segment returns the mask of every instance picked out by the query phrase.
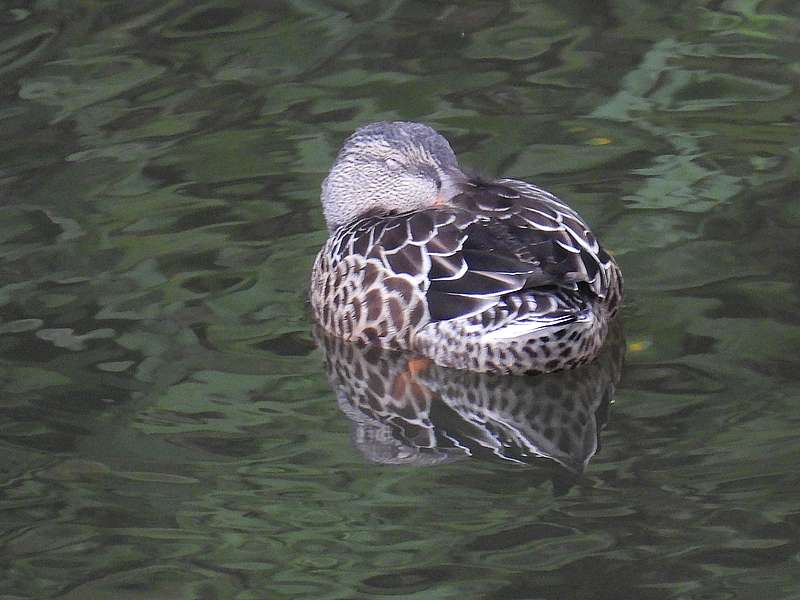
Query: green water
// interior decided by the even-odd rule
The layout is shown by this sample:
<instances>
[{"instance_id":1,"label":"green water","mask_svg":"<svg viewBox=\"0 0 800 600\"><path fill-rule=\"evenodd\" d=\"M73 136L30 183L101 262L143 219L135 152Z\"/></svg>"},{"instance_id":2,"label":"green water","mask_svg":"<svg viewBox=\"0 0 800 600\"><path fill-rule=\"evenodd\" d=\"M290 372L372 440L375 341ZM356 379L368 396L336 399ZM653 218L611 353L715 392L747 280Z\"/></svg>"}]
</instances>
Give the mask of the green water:
<instances>
[{"instance_id":1,"label":"green water","mask_svg":"<svg viewBox=\"0 0 800 600\"><path fill-rule=\"evenodd\" d=\"M0 5L0 599L418 598L423 599L787 599L800 597L800 319L798 313L800 262L800 5L794 0L467 2L114 2L41 0ZM368 121L398 118L428 122L447 135L465 165L484 173L530 179L570 200L617 258L626 278L626 363L611 406L595 415L601 443L582 475L565 478L564 469L544 459L518 462L463 453L458 460L386 465L359 446L354 416L341 409L314 342L304 303L310 262L326 236L318 203L319 185L345 135Z\"/></svg>"}]
</instances>

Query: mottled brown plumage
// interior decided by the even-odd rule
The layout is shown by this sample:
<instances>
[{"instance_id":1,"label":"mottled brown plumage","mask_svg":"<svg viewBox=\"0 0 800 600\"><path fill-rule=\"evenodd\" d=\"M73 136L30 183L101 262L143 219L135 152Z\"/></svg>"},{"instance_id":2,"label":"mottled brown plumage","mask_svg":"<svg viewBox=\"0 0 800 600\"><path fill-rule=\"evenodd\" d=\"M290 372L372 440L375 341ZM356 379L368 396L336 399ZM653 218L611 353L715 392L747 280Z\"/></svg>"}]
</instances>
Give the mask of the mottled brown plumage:
<instances>
[{"instance_id":1,"label":"mottled brown plumage","mask_svg":"<svg viewBox=\"0 0 800 600\"><path fill-rule=\"evenodd\" d=\"M460 170L447 142L429 127L402 123L377 123L360 129L347 141L323 187L323 205L332 234L316 259L312 274L311 303L316 319L326 331L346 340L417 352L443 365L476 371L507 373L547 372L576 366L594 358L602 345L622 297L622 279L614 259L603 249L580 216L555 196L529 183L506 179L490 182L467 178Z\"/></svg>"}]
</instances>

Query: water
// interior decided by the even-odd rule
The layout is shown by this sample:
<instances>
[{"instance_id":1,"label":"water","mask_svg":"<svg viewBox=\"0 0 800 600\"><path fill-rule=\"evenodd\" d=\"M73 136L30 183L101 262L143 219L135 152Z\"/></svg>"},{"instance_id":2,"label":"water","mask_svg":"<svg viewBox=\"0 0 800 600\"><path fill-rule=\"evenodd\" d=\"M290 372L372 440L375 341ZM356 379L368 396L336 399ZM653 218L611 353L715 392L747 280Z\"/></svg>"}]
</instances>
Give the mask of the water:
<instances>
[{"instance_id":1,"label":"water","mask_svg":"<svg viewBox=\"0 0 800 600\"><path fill-rule=\"evenodd\" d=\"M524 2L175 2L7 2L0 5L0 456L0 598L488 598L786 599L800 597L799 287L800 11L794 1ZM466 167L535 181L570 200L618 258L626 278L625 365L612 404L589 402L582 414L601 430L582 475L543 459L487 451L387 466L359 445L357 414L341 409L315 345L303 300L313 255L326 237L318 201L319 184L344 136L362 123L395 118L426 121L447 134ZM458 415L444 414L442 434Z\"/></svg>"}]
</instances>

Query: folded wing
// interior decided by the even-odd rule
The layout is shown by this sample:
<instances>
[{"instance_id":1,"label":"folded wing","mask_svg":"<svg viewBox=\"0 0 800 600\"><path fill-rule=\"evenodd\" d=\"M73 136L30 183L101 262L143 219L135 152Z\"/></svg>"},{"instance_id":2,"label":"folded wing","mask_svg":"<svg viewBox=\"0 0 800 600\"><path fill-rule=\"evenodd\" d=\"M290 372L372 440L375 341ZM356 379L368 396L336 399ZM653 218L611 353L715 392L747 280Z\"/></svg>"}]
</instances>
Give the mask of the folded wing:
<instances>
[{"instance_id":1,"label":"folded wing","mask_svg":"<svg viewBox=\"0 0 800 600\"><path fill-rule=\"evenodd\" d=\"M612 259L600 246L579 215L550 194L524 182L502 180L495 183L472 182L445 207L432 208L408 214L363 219L341 237L340 244L371 259L378 260L395 274L408 276L425 293L431 321L442 321L468 317L508 303L511 297L535 297L537 291L546 291L548 296L575 293L579 290L603 299L608 290ZM546 314L549 307L530 305L531 311ZM571 317L561 312L557 316L562 321Z\"/></svg>"}]
</instances>

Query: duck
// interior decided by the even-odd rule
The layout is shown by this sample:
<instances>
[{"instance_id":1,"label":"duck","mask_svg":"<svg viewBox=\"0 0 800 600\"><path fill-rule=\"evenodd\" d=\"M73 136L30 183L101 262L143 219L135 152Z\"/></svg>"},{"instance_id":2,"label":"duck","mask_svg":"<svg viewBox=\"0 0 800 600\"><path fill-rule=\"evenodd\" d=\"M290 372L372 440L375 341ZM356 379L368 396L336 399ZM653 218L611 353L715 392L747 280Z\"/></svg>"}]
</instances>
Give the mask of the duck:
<instances>
[{"instance_id":1,"label":"duck","mask_svg":"<svg viewBox=\"0 0 800 600\"><path fill-rule=\"evenodd\" d=\"M557 196L531 183L512 179L490 180L465 174L447 139L425 123L386 120L362 126L346 139L322 185L321 202L329 237L317 255L312 268L309 293L312 317L323 331L346 342L410 352L421 360L461 370L500 374L538 374L577 367L597 357L623 299L623 281L617 262L601 245L581 216Z\"/></svg>"}]
</instances>

